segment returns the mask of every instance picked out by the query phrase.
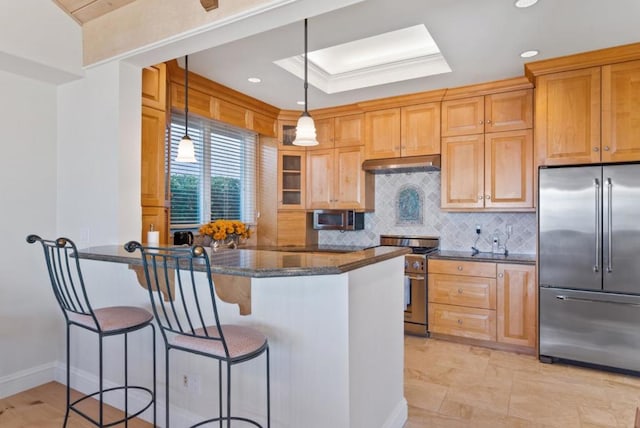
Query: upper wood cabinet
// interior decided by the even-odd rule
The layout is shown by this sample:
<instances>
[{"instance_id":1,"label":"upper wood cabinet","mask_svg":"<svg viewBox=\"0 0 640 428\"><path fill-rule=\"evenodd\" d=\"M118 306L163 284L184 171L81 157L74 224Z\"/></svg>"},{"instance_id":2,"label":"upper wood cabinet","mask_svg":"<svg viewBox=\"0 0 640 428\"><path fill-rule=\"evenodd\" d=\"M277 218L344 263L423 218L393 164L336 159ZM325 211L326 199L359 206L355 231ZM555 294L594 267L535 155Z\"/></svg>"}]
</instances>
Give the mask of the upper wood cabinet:
<instances>
[{"instance_id":1,"label":"upper wood cabinet","mask_svg":"<svg viewBox=\"0 0 640 428\"><path fill-rule=\"evenodd\" d=\"M535 266L511 264L497 264L497 338L498 342L534 348L537 342L537 291L535 275Z\"/></svg>"},{"instance_id":2,"label":"upper wood cabinet","mask_svg":"<svg viewBox=\"0 0 640 428\"><path fill-rule=\"evenodd\" d=\"M400 141L401 143L400 127L401 115L400 108L393 108L378 111L366 112L364 116L365 120L365 158L369 159L390 158L400 156Z\"/></svg>"},{"instance_id":3,"label":"upper wood cabinet","mask_svg":"<svg viewBox=\"0 0 640 428\"><path fill-rule=\"evenodd\" d=\"M555 165L600 162L600 109L601 72L600 66L584 69L540 76L536 82L536 123L535 128L538 165Z\"/></svg>"},{"instance_id":4,"label":"upper wood cabinet","mask_svg":"<svg viewBox=\"0 0 640 428\"><path fill-rule=\"evenodd\" d=\"M435 102L369 112L365 113L365 135L366 159L376 159L436 154L440 153L440 103Z\"/></svg>"},{"instance_id":5,"label":"upper wood cabinet","mask_svg":"<svg viewBox=\"0 0 640 428\"><path fill-rule=\"evenodd\" d=\"M334 118L328 118L324 119L314 120L316 131L316 138L319 145L306 147L307 150L328 149L332 149L334 146Z\"/></svg>"},{"instance_id":6,"label":"upper wood cabinet","mask_svg":"<svg viewBox=\"0 0 640 428\"><path fill-rule=\"evenodd\" d=\"M166 116L165 112L144 106L143 105L142 110L141 133L141 206L164 207L165 203L165 130Z\"/></svg>"},{"instance_id":7,"label":"upper wood cabinet","mask_svg":"<svg viewBox=\"0 0 640 428\"><path fill-rule=\"evenodd\" d=\"M640 141L637 137L640 129L640 45L636 43L558 58L533 62L525 65L525 71L530 80L536 84L535 111L536 117L535 134L536 162L540 165L564 165L609 162L640 161Z\"/></svg>"},{"instance_id":8,"label":"upper wood cabinet","mask_svg":"<svg viewBox=\"0 0 640 428\"><path fill-rule=\"evenodd\" d=\"M142 73L142 105L160 110L166 110L166 83L167 77L166 70L166 66L163 62L162 64L155 65L143 68Z\"/></svg>"},{"instance_id":9,"label":"upper wood cabinet","mask_svg":"<svg viewBox=\"0 0 640 428\"><path fill-rule=\"evenodd\" d=\"M352 115L338 116L334 118L334 145L336 148L341 147L359 146L364 144L363 131L364 114L353 114Z\"/></svg>"},{"instance_id":10,"label":"upper wood cabinet","mask_svg":"<svg viewBox=\"0 0 640 428\"><path fill-rule=\"evenodd\" d=\"M533 207L533 140L531 130L513 131L442 138L441 206L445 209L493 209L497 210L514 209L529 209Z\"/></svg>"},{"instance_id":11,"label":"upper wood cabinet","mask_svg":"<svg viewBox=\"0 0 640 428\"><path fill-rule=\"evenodd\" d=\"M338 147L334 149L312 150L307 152L307 209L347 209L372 210L374 206L374 177L370 174L363 171L361 167L364 157L364 148L360 145L350 147Z\"/></svg>"},{"instance_id":12,"label":"upper wood cabinet","mask_svg":"<svg viewBox=\"0 0 640 428\"><path fill-rule=\"evenodd\" d=\"M296 210L305 209L306 199L306 168L305 170L306 160L305 153L297 151L279 151L278 156L278 210L291 209Z\"/></svg>"},{"instance_id":13,"label":"upper wood cabinet","mask_svg":"<svg viewBox=\"0 0 640 428\"><path fill-rule=\"evenodd\" d=\"M604 66L602 70L602 127L601 158L603 162L635 161L640 160L640 60Z\"/></svg>"},{"instance_id":14,"label":"upper wood cabinet","mask_svg":"<svg viewBox=\"0 0 640 428\"><path fill-rule=\"evenodd\" d=\"M533 124L533 93L531 89L503 92L482 96L443 101L442 106L442 137L476 134L490 132L497 132L531 128Z\"/></svg>"},{"instance_id":15,"label":"upper wood cabinet","mask_svg":"<svg viewBox=\"0 0 640 428\"><path fill-rule=\"evenodd\" d=\"M400 156L412 156L440 154L440 133L441 112L440 103L425 103L427 104L414 105L401 108L401 139Z\"/></svg>"}]
</instances>

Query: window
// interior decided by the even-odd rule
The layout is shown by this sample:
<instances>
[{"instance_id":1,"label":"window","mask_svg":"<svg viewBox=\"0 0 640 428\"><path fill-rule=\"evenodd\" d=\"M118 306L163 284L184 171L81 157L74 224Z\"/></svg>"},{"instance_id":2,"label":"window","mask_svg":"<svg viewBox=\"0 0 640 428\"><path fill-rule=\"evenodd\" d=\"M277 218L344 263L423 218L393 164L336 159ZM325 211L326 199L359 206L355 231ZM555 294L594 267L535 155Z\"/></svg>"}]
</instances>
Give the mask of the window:
<instances>
[{"instance_id":1,"label":"window","mask_svg":"<svg viewBox=\"0 0 640 428\"><path fill-rule=\"evenodd\" d=\"M185 112L173 111L171 116L170 137L170 153L171 229L196 229L200 224L219 219L237 219L247 223L255 223L256 191L256 167L257 139L255 133L212 120L189 115L189 134L194 144L197 163L179 163L174 161L180 140L185 133Z\"/></svg>"}]
</instances>

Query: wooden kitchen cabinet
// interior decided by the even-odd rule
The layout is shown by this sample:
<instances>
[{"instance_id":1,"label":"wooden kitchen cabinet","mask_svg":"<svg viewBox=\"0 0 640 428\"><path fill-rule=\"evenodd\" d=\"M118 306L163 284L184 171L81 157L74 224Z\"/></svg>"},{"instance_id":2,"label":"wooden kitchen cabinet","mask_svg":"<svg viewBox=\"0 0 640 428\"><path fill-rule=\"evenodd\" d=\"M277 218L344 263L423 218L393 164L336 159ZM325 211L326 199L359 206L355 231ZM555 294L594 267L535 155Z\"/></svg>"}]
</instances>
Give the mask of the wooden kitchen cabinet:
<instances>
[{"instance_id":1,"label":"wooden kitchen cabinet","mask_svg":"<svg viewBox=\"0 0 640 428\"><path fill-rule=\"evenodd\" d=\"M536 81L536 123L535 128L538 165L553 165L595 163L600 162L600 91L601 71L599 66L584 69L540 76Z\"/></svg>"},{"instance_id":2,"label":"wooden kitchen cabinet","mask_svg":"<svg viewBox=\"0 0 640 428\"><path fill-rule=\"evenodd\" d=\"M306 160L305 152L295 151L278 151L278 210L291 209L296 210L305 209L306 199L306 172L305 168Z\"/></svg>"},{"instance_id":3,"label":"wooden kitchen cabinet","mask_svg":"<svg viewBox=\"0 0 640 428\"><path fill-rule=\"evenodd\" d=\"M165 63L158 64L143 68L142 73L142 105L160 110L165 111L166 107L166 88L167 72Z\"/></svg>"},{"instance_id":4,"label":"wooden kitchen cabinet","mask_svg":"<svg viewBox=\"0 0 640 428\"><path fill-rule=\"evenodd\" d=\"M484 133L508 131L522 129L527 129L533 127L533 92L530 88L524 90L501 92L484 96L480 96L443 101L442 106L442 137L448 137Z\"/></svg>"},{"instance_id":5,"label":"wooden kitchen cabinet","mask_svg":"<svg viewBox=\"0 0 640 428\"><path fill-rule=\"evenodd\" d=\"M428 305L429 329L432 333L436 333L490 341L496 341L496 263L486 263L448 260L429 260L428 273L429 290Z\"/></svg>"},{"instance_id":6,"label":"wooden kitchen cabinet","mask_svg":"<svg viewBox=\"0 0 640 428\"><path fill-rule=\"evenodd\" d=\"M443 209L527 209L533 207L533 139L531 130L514 131L443 138L442 143L441 205Z\"/></svg>"},{"instance_id":7,"label":"wooden kitchen cabinet","mask_svg":"<svg viewBox=\"0 0 640 428\"><path fill-rule=\"evenodd\" d=\"M429 332L436 334L480 340L489 346L505 347L530 352L534 350L537 342L537 291L535 275L535 266L529 265L437 259L429 259L428 264L429 297L428 302Z\"/></svg>"},{"instance_id":8,"label":"wooden kitchen cabinet","mask_svg":"<svg viewBox=\"0 0 640 428\"><path fill-rule=\"evenodd\" d=\"M142 105L141 134L141 206L163 207L165 202L165 139L166 115L164 111L159 110Z\"/></svg>"},{"instance_id":9,"label":"wooden kitchen cabinet","mask_svg":"<svg viewBox=\"0 0 640 428\"><path fill-rule=\"evenodd\" d=\"M373 159L403 157L436 154L440 153L440 102L434 102L369 112L365 113L365 123L366 159Z\"/></svg>"},{"instance_id":10,"label":"wooden kitchen cabinet","mask_svg":"<svg viewBox=\"0 0 640 428\"><path fill-rule=\"evenodd\" d=\"M364 172L361 167L364 157L364 149L362 146L340 147L334 149L314 150L307 152L307 209L348 209L369 210L373 209L374 203L374 177L369 173Z\"/></svg>"},{"instance_id":11,"label":"wooden kitchen cabinet","mask_svg":"<svg viewBox=\"0 0 640 428\"><path fill-rule=\"evenodd\" d=\"M634 161L640 160L640 95L640 60L602 66L602 125L601 158L602 162L611 162Z\"/></svg>"},{"instance_id":12,"label":"wooden kitchen cabinet","mask_svg":"<svg viewBox=\"0 0 640 428\"><path fill-rule=\"evenodd\" d=\"M142 223L141 236L140 238L142 243L147 243L147 232L151 230L151 226L153 225L153 230L159 231L159 243L163 245L170 244L169 237L169 209L162 207L150 207L142 206Z\"/></svg>"},{"instance_id":13,"label":"wooden kitchen cabinet","mask_svg":"<svg viewBox=\"0 0 640 428\"><path fill-rule=\"evenodd\" d=\"M364 114L365 126L365 157L367 160L372 159L389 158L398 157L400 153L400 147L401 137L400 133L401 113L400 108L392 108L377 111L367 112Z\"/></svg>"},{"instance_id":14,"label":"wooden kitchen cabinet","mask_svg":"<svg viewBox=\"0 0 640 428\"><path fill-rule=\"evenodd\" d=\"M352 115L338 116L334 118L334 145L336 148L343 147L359 146L364 145L363 129L364 127L364 114L350 114Z\"/></svg>"},{"instance_id":15,"label":"wooden kitchen cabinet","mask_svg":"<svg viewBox=\"0 0 640 428\"><path fill-rule=\"evenodd\" d=\"M318 240L318 236L317 231L313 229L312 213L298 210L299 211L279 211L277 218L277 246L281 247L288 246L305 246L317 244Z\"/></svg>"},{"instance_id":16,"label":"wooden kitchen cabinet","mask_svg":"<svg viewBox=\"0 0 640 428\"><path fill-rule=\"evenodd\" d=\"M537 289L535 275L535 266L510 264L497 264L497 341L499 342L533 348L537 345Z\"/></svg>"}]
</instances>

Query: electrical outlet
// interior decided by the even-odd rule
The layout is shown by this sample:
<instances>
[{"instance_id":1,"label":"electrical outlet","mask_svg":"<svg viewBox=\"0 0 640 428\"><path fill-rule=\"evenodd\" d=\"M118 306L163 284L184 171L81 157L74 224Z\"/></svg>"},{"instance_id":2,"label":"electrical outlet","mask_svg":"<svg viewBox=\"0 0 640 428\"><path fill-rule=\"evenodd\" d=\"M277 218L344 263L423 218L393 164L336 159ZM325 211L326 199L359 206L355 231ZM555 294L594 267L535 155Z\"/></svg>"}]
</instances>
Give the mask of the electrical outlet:
<instances>
[{"instance_id":1,"label":"electrical outlet","mask_svg":"<svg viewBox=\"0 0 640 428\"><path fill-rule=\"evenodd\" d=\"M187 391L194 394L201 394L201 384L199 376L192 374L182 374L182 387Z\"/></svg>"},{"instance_id":2,"label":"electrical outlet","mask_svg":"<svg viewBox=\"0 0 640 428\"><path fill-rule=\"evenodd\" d=\"M481 234L481 226L480 224L476 224L475 229L477 235Z\"/></svg>"}]
</instances>

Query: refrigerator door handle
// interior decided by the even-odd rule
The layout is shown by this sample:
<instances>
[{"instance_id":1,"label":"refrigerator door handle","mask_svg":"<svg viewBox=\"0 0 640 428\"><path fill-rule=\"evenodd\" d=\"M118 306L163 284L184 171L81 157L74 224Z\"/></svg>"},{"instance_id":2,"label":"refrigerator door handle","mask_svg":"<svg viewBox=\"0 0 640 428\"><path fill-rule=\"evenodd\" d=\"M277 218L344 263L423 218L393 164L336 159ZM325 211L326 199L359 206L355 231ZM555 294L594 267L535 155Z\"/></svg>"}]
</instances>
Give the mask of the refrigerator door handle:
<instances>
[{"instance_id":1,"label":"refrigerator door handle","mask_svg":"<svg viewBox=\"0 0 640 428\"><path fill-rule=\"evenodd\" d=\"M557 299L565 301L573 301L591 303L605 303L619 305L638 307L640 307L640 303L635 303L619 302L607 300L599 300L595 299L581 298L571 297L563 295L557 295L556 298Z\"/></svg>"},{"instance_id":2,"label":"refrigerator door handle","mask_svg":"<svg viewBox=\"0 0 640 428\"><path fill-rule=\"evenodd\" d=\"M612 237L613 233L612 210L613 197L612 192L612 182L611 177L607 178L608 208L608 223L607 227L608 231L608 252L607 269L607 273L613 273L612 250L612 244L613 242Z\"/></svg>"},{"instance_id":3,"label":"refrigerator door handle","mask_svg":"<svg viewBox=\"0 0 640 428\"><path fill-rule=\"evenodd\" d=\"M597 177L594 179L595 197L595 214L596 218L595 227L595 262L592 270L596 273L600 271L600 251L601 241L600 243L601 235L601 219L600 208L601 204L600 197L600 183Z\"/></svg>"}]
</instances>

